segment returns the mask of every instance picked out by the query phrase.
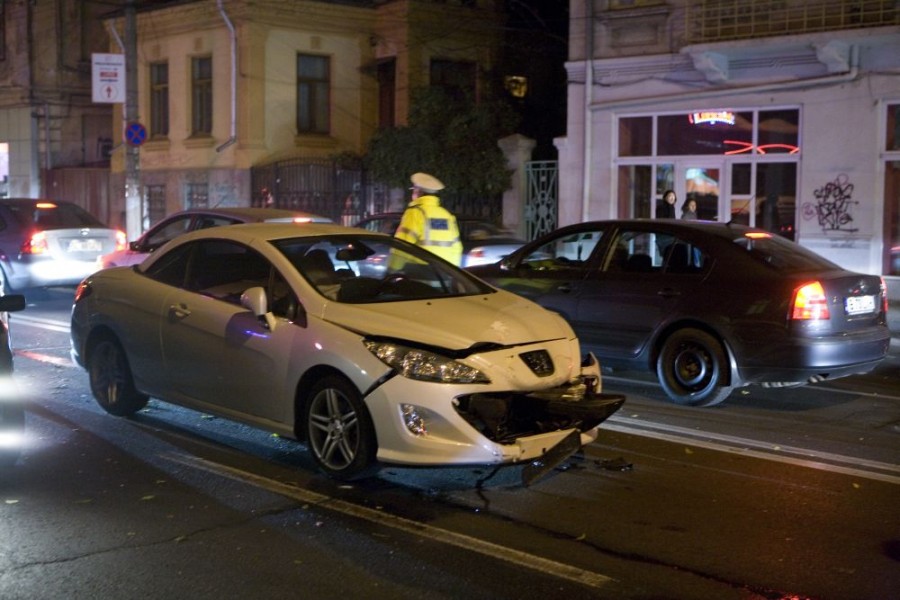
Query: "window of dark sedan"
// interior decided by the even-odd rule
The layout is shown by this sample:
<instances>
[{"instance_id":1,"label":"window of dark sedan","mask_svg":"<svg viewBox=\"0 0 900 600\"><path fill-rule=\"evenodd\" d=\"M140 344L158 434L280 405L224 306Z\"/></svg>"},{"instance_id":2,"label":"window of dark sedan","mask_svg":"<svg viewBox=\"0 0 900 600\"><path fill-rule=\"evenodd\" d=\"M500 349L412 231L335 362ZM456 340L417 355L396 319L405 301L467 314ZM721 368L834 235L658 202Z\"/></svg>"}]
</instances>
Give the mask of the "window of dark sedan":
<instances>
[{"instance_id":1,"label":"window of dark sedan","mask_svg":"<svg viewBox=\"0 0 900 600\"><path fill-rule=\"evenodd\" d=\"M531 270L546 272L546 274L562 271L570 273L574 271L586 271L591 258L603 236L603 230L589 230L570 233L566 233L552 239L522 258L518 266Z\"/></svg>"},{"instance_id":2,"label":"window of dark sedan","mask_svg":"<svg viewBox=\"0 0 900 600\"><path fill-rule=\"evenodd\" d=\"M604 271L610 273L638 274L643 277L649 274L699 274L705 272L710 263L708 254L694 244L666 232L637 230L621 230L610 247L604 266Z\"/></svg>"},{"instance_id":3,"label":"window of dark sedan","mask_svg":"<svg viewBox=\"0 0 900 600\"><path fill-rule=\"evenodd\" d=\"M299 302L284 278L262 255L244 245L226 240L201 240L180 246L166 254L150 266L145 274L152 279L239 306L242 293L253 286L266 288L270 310L276 315L293 320L297 314Z\"/></svg>"}]
</instances>

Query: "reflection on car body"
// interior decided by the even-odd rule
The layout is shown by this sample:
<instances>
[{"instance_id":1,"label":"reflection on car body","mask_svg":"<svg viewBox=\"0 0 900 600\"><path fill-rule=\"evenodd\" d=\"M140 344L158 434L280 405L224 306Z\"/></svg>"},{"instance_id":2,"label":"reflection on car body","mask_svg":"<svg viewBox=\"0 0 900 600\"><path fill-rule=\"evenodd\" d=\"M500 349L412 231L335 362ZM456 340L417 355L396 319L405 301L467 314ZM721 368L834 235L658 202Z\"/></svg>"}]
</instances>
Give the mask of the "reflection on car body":
<instances>
[{"instance_id":1,"label":"reflection on car body","mask_svg":"<svg viewBox=\"0 0 900 600\"><path fill-rule=\"evenodd\" d=\"M735 387L756 383L771 386L787 386L867 372L885 357L889 344L884 283L879 277L849 272L797 244L758 229L732 224L662 220L624 220L584 223L561 228L525 246L499 264L469 269L476 275L500 287L526 296L566 317L586 350L593 351L605 366L654 371L668 396L677 403L706 407L723 401Z\"/></svg>"},{"instance_id":2,"label":"reflection on car body","mask_svg":"<svg viewBox=\"0 0 900 600\"><path fill-rule=\"evenodd\" d=\"M624 397L600 393L600 369L593 357L583 358L577 338L562 318L519 296L493 288L422 249L392 237L334 225L311 224L302 228L268 224L247 224L193 232L181 236L137 266L105 269L86 279L77 289L71 328L73 358L88 370L92 392L102 407L114 415L129 415L142 408L151 397L244 421L288 437L307 440L313 458L324 472L343 479L370 473L377 462L416 465L505 464L537 461L547 466L528 471L533 478L597 437L599 424L620 407ZM374 254L388 257L384 272L376 279L364 267Z\"/></svg>"}]
</instances>

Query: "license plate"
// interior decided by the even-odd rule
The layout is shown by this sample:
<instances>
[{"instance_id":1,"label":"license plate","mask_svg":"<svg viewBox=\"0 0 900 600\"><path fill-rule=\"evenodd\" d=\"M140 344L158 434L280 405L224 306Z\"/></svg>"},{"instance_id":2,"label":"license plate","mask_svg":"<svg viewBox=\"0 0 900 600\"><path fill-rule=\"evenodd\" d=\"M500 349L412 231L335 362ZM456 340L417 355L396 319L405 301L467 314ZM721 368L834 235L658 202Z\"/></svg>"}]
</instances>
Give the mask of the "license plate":
<instances>
[{"instance_id":1,"label":"license plate","mask_svg":"<svg viewBox=\"0 0 900 600\"><path fill-rule=\"evenodd\" d=\"M71 239L68 244L68 252L100 252L102 249L102 244L100 240L94 239Z\"/></svg>"},{"instance_id":2,"label":"license plate","mask_svg":"<svg viewBox=\"0 0 900 600\"><path fill-rule=\"evenodd\" d=\"M863 296L847 297L845 300L845 309L847 314L851 315L867 313L871 313L875 311L875 296L871 295L865 295Z\"/></svg>"}]
</instances>

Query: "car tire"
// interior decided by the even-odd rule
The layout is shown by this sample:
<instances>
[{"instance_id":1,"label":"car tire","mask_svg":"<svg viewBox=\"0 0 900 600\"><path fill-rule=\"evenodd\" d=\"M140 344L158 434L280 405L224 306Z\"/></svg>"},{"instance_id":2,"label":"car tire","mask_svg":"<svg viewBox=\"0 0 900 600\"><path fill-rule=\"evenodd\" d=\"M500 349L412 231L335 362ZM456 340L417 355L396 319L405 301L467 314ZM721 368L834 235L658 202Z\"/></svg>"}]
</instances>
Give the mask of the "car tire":
<instances>
[{"instance_id":1,"label":"car tire","mask_svg":"<svg viewBox=\"0 0 900 600\"><path fill-rule=\"evenodd\" d=\"M16 434L20 435L24 432L25 420L25 413L24 406L18 402L4 402L0 404L0 438L4 437L4 434ZM19 456L20 452L20 448L17 444L8 446L0 443L0 470L4 470L13 467Z\"/></svg>"},{"instance_id":2,"label":"car tire","mask_svg":"<svg viewBox=\"0 0 900 600\"><path fill-rule=\"evenodd\" d=\"M113 338L103 338L96 343L88 354L88 371L91 391L99 405L108 413L117 416L130 416L145 407L149 399L147 395L141 394L136 389L126 354L120 344Z\"/></svg>"},{"instance_id":3,"label":"car tire","mask_svg":"<svg viewBox=\"0 0 900 600\"><path fill-rule=\"evenodd\" d=\"M726 384L729 376L727 356L721 343L713 335L697 329L687 328L673 332L665 341L657 361L657 377L664 391L674 403L685 406L704 407L714 406L722 402L731 394L734 387Z\"/></svg>"},{"instance_id":4,"label":"car tire","mask_svg":"<svg viewBox=\"0 0 900 600\"><path fill-rule=\"evenodd\" d=\"M371 418L359 392L348 380L336 375L330 375L323 378L312 387L304 405L303 421L305 425L308 447L313 459L321 470L332 477L342 480L353 480L373 475L378 470L375 461L377 442Z\"/></svg>"}]
</instances>

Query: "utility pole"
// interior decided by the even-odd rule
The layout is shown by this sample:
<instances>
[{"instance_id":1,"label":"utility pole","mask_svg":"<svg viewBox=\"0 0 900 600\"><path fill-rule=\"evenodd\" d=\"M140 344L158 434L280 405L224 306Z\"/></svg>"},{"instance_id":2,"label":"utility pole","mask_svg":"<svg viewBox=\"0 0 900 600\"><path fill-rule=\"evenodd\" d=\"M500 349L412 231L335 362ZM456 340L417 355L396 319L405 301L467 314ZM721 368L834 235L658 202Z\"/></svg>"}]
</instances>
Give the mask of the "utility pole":
<instances>
[{"instance_id":1,"label":"utility pole","mask_svg":"<svg viewBox=\"0 0 900 600\"><path fill-rule=\"evenodd\" d=\"M126 84L125 122L123 130L131 124L138 122L138 93L136 0L127 0L125 11L125 40ZM141 202L140 159L139 144L126 143L125 203L126 215L126 233L129 240L136 239L141 233Z\"/></svg>"}]
</instances>

